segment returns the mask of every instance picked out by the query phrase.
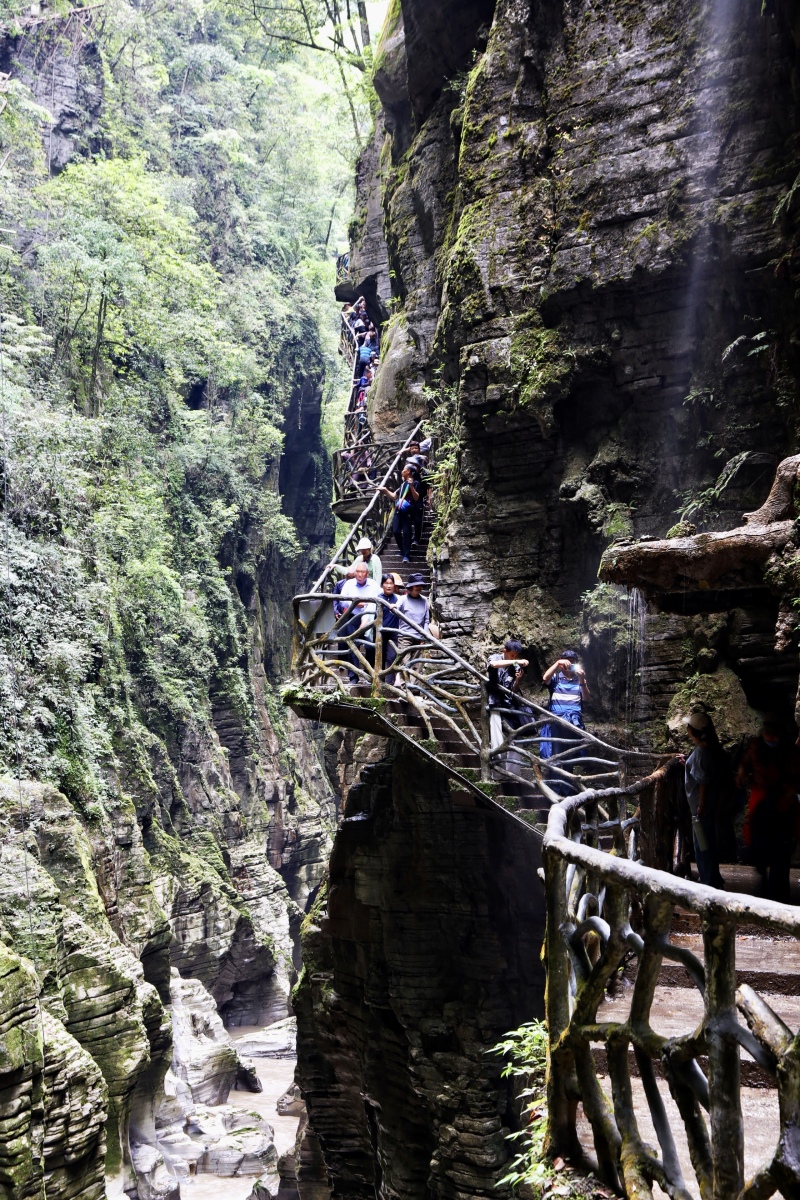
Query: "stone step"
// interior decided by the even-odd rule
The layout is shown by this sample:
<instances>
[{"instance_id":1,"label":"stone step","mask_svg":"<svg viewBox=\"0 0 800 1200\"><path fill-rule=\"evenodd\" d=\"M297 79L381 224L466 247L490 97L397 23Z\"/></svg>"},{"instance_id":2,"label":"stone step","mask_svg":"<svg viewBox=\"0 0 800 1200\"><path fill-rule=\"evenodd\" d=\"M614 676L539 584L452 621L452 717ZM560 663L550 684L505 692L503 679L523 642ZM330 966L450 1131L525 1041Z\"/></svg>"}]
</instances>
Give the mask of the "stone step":
<instances>
[{"instance_id":1,"label":"stone step","mask_svg":"<svg viewBox=\"0 0 800 1200\"><path fill-rule=\"evenodd\" d=\"M480 767L480 759L478 755L446 753L438 753L437 757L444 765L460 771L465 768L472 770Z\"/></svg>"},{"instance_id":2,"label":"stone step","mask_svg":"<svg viewBox=\"0 0 800 1200\"><path fill-rule=\"evenodd\" d=\"M448 738L442 738L437 736L437 741L443 753L469 754L477 757L477 752L471 749L463 740L452 735Z\"/></svg>"}]
</instances>

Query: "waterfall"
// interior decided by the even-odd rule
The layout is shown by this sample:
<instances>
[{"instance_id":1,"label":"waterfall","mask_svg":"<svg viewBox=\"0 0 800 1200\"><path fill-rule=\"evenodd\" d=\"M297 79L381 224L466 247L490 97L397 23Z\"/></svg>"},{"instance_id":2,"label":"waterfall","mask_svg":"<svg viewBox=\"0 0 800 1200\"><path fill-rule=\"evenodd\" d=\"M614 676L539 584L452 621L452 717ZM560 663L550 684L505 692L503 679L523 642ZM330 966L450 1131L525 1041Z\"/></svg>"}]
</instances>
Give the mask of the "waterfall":
<instances>
[{"instance_id":1,"label":"waterfall","mask_svg":"<svg viewBox=\"0 0 800 1200\"><path fill-rule=\"evenodd\" d=\"M687 162L688 199L694 211L696 232L687 279L683 312L676 330L676 351L688 355L693 373L696 368L698 344L702 337L702 310L708 299L710 261L714 253L713 214L718 197L719 179L725 152L726 123L724 118L730 98L734 72L731 62L733 41L740 32L742 0L710 0L704 19L705 52L702 58L703 85L698 91L694 111L694 132Z\"/></svg>"},{"instance_id":2,"label":"waterfall","mask_svg":"<svg viewBox=\"0 0 800 1200\"><path fill-rule=\"evenodd\" d=\"M632 728L637 717L637 697L643 693L644 674L646 651L646 619L647 613L646 602L642 593L637 587L627 591L627 624L625 694L625 723L628 741L632 741Z\"/></svg>"}]
</instances>

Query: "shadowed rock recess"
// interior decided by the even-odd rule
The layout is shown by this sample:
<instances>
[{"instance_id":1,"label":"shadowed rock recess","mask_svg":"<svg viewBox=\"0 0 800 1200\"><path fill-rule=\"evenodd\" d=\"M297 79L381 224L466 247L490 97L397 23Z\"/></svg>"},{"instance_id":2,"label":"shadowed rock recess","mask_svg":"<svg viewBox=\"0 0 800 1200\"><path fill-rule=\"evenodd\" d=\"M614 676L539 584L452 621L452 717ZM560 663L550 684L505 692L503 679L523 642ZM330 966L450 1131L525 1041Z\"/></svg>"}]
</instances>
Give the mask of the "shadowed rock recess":
<instances>
[{"instance_id":1,"label":"shadowed rock recess","mask_svg":"<svg viewBox=\"0 0 800 1200\"><path fill-rule=\"evenodd\" d=\"M798 596L793 506L746 526L752 543L728 589L716 588L680 552L706 553L706 534L741 528L743 514L764 506L779 464L796 452L799 414L796 298L798 284L797 107L798 32L794 8L785 2L637 0L469 3L393 0L374 59L380 103L373 140L362 156L346 298L360 293L387 322L368 416L377 438L397 437L424 417L437 440L435 595L444 636L475 661L509 635L520 637L534 666L526 686L540 700L536 679L566 644L579 648L594 692L586 710L592 727L665 749L693 702L703 700L728 747L755 728L758 710L793 711L799 677L793 600ZM486 1051L499 1031L541 1014L536 881L515 876L513 837L465 821L434 776L380 743L335 734L348 817L333 849L329 887L306 924L304 975L298 993L299 1069L311 1121L299 1170L302 1196L490 1197L510 1153L497 1132L514 1114ZM669 595L646 615L619 583ZM660 539L649 576L638 575L650 538ZM674 538L681 582L666 548Z\"/></svg>"}]
</instances>

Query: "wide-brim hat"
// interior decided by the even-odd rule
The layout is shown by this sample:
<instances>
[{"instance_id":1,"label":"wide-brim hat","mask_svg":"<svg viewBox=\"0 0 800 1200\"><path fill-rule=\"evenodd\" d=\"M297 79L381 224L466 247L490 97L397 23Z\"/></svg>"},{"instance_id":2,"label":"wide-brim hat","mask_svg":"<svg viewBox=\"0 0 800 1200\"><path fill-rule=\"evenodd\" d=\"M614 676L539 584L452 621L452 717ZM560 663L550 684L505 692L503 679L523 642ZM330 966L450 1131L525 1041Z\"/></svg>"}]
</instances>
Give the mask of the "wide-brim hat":
<instances>
[{"instance_id":1,"label":"wide-brim hat","mask_svg":"<svg viewBox=\"0 0 800 1200\"><path fill-rule=\"evenodd\" d=\"M412 572L408 577L406 581L406 589L416 586L425 586L425 581L424 576L418 572Z\"/></svg>"},{"instance_id":2,"label":"wide-brim hat","mask_svg":"<svg viewBox=\"0 0 800 1200\"><path fill-rule=\"evenodd\" d=\"M359 541L356 547L356 551L361 551L367 549L372 550L373 548L371 540L367 537L362 537Z\"/></svg>"}]
</instances>

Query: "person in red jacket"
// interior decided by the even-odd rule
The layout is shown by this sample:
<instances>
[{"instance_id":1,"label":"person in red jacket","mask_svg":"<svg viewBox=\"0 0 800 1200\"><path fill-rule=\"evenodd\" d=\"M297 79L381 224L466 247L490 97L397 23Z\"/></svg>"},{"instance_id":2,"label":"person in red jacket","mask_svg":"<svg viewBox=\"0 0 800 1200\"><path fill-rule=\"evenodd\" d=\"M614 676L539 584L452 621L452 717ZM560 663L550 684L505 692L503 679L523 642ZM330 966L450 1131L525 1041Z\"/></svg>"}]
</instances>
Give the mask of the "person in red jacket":
<instances>
[{"instance_id":1,"label":"person in red jacket","mask_svg":"<svg viewBox=\"0 0 800 1200\"><path fill-rule=\"evenodd\" d=\"M800 789L800 750L787 736L778 720L770 717L764 719L759 735L750 741L741 759L736 778L737 785L747 788L748 796L744 825L744 837L752 862L761 876L761 894L771 899L789 903L790 897L790 866L795 843L798 818L798 793Z\"/></svg>"}]
</instances>

